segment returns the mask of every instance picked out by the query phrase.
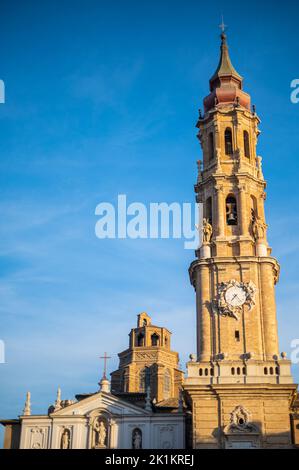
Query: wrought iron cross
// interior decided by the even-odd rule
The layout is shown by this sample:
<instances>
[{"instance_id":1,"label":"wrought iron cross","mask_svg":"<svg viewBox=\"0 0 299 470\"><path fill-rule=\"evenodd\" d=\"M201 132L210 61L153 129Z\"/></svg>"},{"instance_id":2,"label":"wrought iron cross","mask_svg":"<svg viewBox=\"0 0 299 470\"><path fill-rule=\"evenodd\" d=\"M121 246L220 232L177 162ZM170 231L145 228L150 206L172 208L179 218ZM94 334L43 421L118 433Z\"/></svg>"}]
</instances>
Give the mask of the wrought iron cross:
<instances>
[{"instance_id":1,"label":"wrought iron cross","mask_svg":"<svg viewBox=\"0 0 299 470\"><path fill-rule=\"evenodd\" d=\"M99 356L101 357L99 358L104 360L104 373L103 377L106 378L107 364L107 360L111 358L110 355L109 357L105 351L104 356Z\"/></svg>"}]
</instances>

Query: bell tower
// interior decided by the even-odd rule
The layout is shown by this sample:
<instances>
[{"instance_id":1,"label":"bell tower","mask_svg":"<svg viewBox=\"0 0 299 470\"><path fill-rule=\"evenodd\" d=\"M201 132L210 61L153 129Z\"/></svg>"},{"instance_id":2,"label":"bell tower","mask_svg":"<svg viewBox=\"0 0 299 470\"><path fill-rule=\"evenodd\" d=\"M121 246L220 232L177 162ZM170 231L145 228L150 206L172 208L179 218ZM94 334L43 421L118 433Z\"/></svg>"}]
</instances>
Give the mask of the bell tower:
<instances>
[{"instance_id":1,"label":"bell tower","mask_svg":"<svg viewBox=\"0 0 299 470\"><path fill-rule=\"evenodd\" d=\"M225 31L221 35L220 61L217 68L209 83L211 92L204 100L204 113L200 112L197 124L199 139L203 154L203 161L198 161L198 175L195 189L197 202L203 205L202 245L196 252L197 257L189 268L190 279L196 293L197 327L197 355L191 355L191 361L187 364L188 374L184 387L193 410L193 442L195 447L234 447L234 442L252 447L271 447L278 440L282 447L290 445L289 404L296 389L291 376L290 363L284 353L279 354L275 296L275 286L279 277L279 263L272 257L267 238L267 227L264 209L266 183L262 174L261 157L257 155L257 145L260 121L249 95L243 90L243 79L231 64Z\"/></svg>"}]
</instances>

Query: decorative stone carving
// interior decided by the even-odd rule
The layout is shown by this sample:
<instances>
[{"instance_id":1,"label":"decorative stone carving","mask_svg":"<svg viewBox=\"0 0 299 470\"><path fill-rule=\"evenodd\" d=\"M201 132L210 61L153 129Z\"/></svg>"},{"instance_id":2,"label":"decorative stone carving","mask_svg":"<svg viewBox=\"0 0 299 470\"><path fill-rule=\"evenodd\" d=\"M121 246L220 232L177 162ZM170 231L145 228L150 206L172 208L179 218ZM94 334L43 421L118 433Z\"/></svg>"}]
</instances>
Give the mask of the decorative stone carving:
<instances>
[{"instance_id":1,"label":"decorative stone carving","mask_svg":"<svg viewBox=\"0 0 299 470\"><path fill-rule=\"evenodd\" d=\"M205 217L203 220L203 225L202 229L203 235L203 244L205 244L210 243L212 236L213 231L212 226Z\"/></svg>"},{"instance_id":2,"label":"decorative stone carving","mask_svg":"<svg viewBox=\"0 0 299 470\"><path fill-rule=\"evenodd\" d=\"M143 352L139 352L137 353L136 354L136 359L139 360L144 360L149 359L147 360L152 360L157 358L157 353L155 352L151 353Z\"/></svg>"},{"instance_id":3,"label":"decorative stone carving","mask_svg":"<svg viewBox=\"0 0 299 470\"><path fill-rule=\"evenodd\" d=\"M174 431L173 426L169 425L165 426L162 426L160 429L160 444L162 449L173 449L174 447Z\"/></svg>"},{"instance_id":4,"label":"decorative stone carving","mask_svg":"<svg viewBox=\"0 0 299 470\"><path fill-rule=\"evenodd\" d=\"M253 282L251 281L247 283L241 282L235 280L231 280L227 282L221 282L218 286L218 295L217 304L219 313L224 316L229 316L234 318L238 320L243 306L247 305L251 311L255 303L255 294L257 289Z\"/></svg>"},{"instance_id":5,"label":"decorative stone carving","mask_svg":"<svg viewBox=\"0 0 299 470\"><path fill-rule=\"evenodd\" d=\"M276 285L279 279L280 269L279 265L278 264L278 263L274 265L273 268L274 284Z\"/></svg>"},{"instance_id":6,"label":"decorative stone carving","mask_svg":"<svg viewBox=\"0 0 299 470\"><path fill-rule=\"evenodd\" d=\"M224 430L225 433L258 433L259 431L256 425L255 425L250 422L251 418L250 412L243 407L242 405L238 405L230 414L230 423Z\"/></svg>"},{"instance_id":7,"label":"decorative stone carving","mask_svg":"<svg viewBox=\"0 0 299 470\"><path fill-rule=\"evenodd\" d=\"M47 430L48 429L44 428L35 427L31 429L31 439L30 448L35 449L42 449L46 448L46 442Z\"/></svg>"}]
</instances>

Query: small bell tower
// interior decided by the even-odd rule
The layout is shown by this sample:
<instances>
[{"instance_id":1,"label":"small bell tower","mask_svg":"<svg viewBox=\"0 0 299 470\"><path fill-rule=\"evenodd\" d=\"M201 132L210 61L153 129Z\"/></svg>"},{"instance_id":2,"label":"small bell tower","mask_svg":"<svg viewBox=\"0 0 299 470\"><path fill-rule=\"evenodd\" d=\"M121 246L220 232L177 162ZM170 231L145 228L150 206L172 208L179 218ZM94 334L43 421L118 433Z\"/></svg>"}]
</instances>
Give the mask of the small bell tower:
<instances>
[{"instance_id":1,"label":"small bell tower","mask_svg":"<svg viewBox=\"0 0 299 470\"><path fill-rule=\"evenodd\" d=\"M183 380L183 373L180 369L179 364L179 357L177 352L171 350L171 333L167 328L157 326L153 324L150 316L147 313L143 312L137 316L137 327L132 329L129 335L129 348L119 354L119 368L111 374L111 386L112 392L131 393L145 393L149 387L151 399L158 404L173 398L178 399Z\"/></svg>"}]
</instances>

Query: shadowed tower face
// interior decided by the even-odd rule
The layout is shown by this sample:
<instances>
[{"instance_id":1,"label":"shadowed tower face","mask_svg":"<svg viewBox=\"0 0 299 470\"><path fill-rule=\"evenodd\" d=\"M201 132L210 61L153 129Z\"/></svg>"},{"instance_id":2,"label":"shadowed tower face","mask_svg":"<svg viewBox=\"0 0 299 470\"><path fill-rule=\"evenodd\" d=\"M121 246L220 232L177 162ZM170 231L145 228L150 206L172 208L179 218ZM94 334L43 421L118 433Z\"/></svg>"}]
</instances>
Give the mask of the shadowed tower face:
<instances>
[{"instance_id":1,"label":"shadowed tower face","mask_svg":"<svg viewBox=\"0 0 299 470\"><path fill-rule=\"evenodd\" d=\"M269 399L278 412L280 405L284 410L275 417L285 423L277 429L284 445L290 444L288 400L294 389L289 361L279 353L275 296L275 288L279 275L279 265L273 257L267 239L267 227L264 209L266 183L262 174L261 160L256 151L260 122L254 107L251 110L250 97L243 89L243 79L232 65L228 50L227 39L224 31L221 35L221 45L219 65L210 81L210 93L204 100L204 115L200 114L197 126L199 130L198 135L203 154L203 161L199 165L199 172L195 189L197 202L203 203L203 242L189 270L191 282L196 292L197 316L197 361L188 362L188 375L185 388L193 405L193 420L197 427L193 429L194 445L200 447L207 443L213 447L229 446L230 427L225 429L233 419L234 404L244 410L246 417L240 418L242 424L240 432L246 430L246 421L255 420L255 438L250 441L250 446L266 446L264 439L266 414L262 397L266 387ZM199 431L201 418L196 413L196 405L205 413L211 404L211 429ZM207 396L202 402L198 402L198 394L209 395L207 386L214 388L218 401ZM242 400L242 395L248 392L256 401ZM224 387L229 401L227 408L222 394ZM277 401L282 389L284 394L283 403ZM273 421L273 415L269 412L269 419Z\"/></svg>"}]
</instances>

